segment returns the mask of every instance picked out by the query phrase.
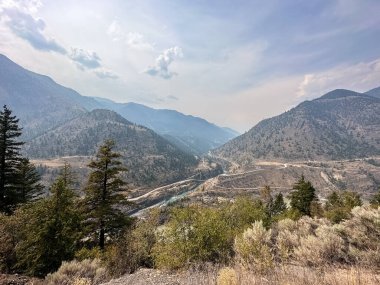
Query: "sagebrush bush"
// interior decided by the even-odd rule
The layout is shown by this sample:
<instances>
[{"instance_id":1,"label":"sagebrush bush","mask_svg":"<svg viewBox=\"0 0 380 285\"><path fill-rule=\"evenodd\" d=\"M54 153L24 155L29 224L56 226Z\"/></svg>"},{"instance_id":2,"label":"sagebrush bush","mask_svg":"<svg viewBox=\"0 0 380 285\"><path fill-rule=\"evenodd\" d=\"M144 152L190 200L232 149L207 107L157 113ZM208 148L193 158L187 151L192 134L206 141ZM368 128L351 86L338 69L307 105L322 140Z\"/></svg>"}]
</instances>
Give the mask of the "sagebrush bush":
<instances>
[{"instance_id":1,"label":"sagebrush bush","mask_svg":"<svg viewBox=\"0 0 380 285\"><path fill-rule=\"evenodd\" d=\"M57 272L47 275L45 279L48 285L71 285L75 284L77 285L81 284L86 285L95 285L100 284L108 280L109 276L106 269L102 265L99 259L90 260L86 259L87 260L79 261L76 260L68 262L63 262L63 263Z\"/></svg>"},{"instance_id":2,"label":"sagebrush bush","mask_svg":"<svg viewBox=\"0 0 380 285\"><path fill-rule=\"evenodd\" d=\"M349 244L349 256L352 262L356 262L368 266L379 266L380 254L380 208L376 209L368 207L356 207L351 211L352 218L341 223L341 230Z\"/></svg>"},{"instance_id":3,"label":"sagebrush bush","mask_svg":"<svg viewBox=\"0 0 380 285\"><path fill-rule=\"evenodd\" d=\"M272 230L268 230L264 228L262 221L258 222L255 222L252 227L245 230L243 234L237 236L235 240L234 248L236 255L236 260L246 267L251 268L258 271L264 271L270 269L273 265L274 258L271 237L272 239Z\"/></svg>"},{"instance_id":4,"label":"sagebrush bush","mask_svg":"<svg viewBox=\"0 0 380 285\"><path fill-rule=\"evenodd\" d=\"M308 216L304 216L296 221L289 219L280 220L277 225L276 248L277 256L279 260L284 261L289 260L294 257L294 250L300 246L301 239L310 235L314 235L319 223L323 220L318 219L314 219Z\"/></svg>"},{"instance_id":5,"label":"sagebrush bush","mask_svg":"<svg viewBox=\"0 0 380 285\"><path fill-rule=\"evenodd\" d=\"M297 228L297 222L290 219L285 219L279 221L277 225L277 230L276 245L277 255L281 261L286 261L293 257L294 249L298 246L300 242L298 233L296 232Z\"/></svg>"},{"instance_id":6,"label":"sagebrush bush","mask_svg":"<svg viewBox=\"0 0 380 285\"><path fill-rule=\"evenodd\" d=\"M298 247L294 249L294 255L296 260L300 263L307 266L320 266L325 264L329 264L340 261L345 260L347 250L346 245L343 239L335 229L331 226L326 225L322 225L316 229L315 234L308 235L300 238L300 243Z\"/></svg>"}]
</instances>

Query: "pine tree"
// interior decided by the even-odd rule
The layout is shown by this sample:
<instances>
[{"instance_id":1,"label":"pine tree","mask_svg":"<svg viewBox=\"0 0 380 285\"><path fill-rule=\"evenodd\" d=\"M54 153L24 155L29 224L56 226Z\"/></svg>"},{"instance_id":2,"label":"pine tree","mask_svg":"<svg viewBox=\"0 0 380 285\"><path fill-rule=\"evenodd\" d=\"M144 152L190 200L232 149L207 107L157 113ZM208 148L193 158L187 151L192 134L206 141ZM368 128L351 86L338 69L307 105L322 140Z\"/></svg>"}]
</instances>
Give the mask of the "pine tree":
<instances>
[{"instance_id":1,"label":"pine tree","mask_svg":"<svg viewBox=\"0 0 380 285\"><path fill-rule=\"evenodd\" d=\"M23 158L20 162L17 168L17 182L16 186L17 196L17 203L25 203L29 201L34 200L41 195L44 188L40 181L40 177L36 170L35 166L30 163L29 159Z\"/></svg>"},{"instance_id":2,"label":"pine tree","mask_svg":"<svg viewBox=\"0 0 380 285\"><path fill-rule=\"evenodd\" d=\"M69 166L65 165L64 169L51 188L51 196L33 203L24 205L15 214L21 215L23 220L27 221L21 232L21 241L16 245L17 269L24 271L29 275L43 276L58 269L63 261L72 259L78 246L81 235L80 227L81 219L78 208L76 196L74 192L71 188L73 181L69 180L67 173L71 173Z\"/></svg>"},{"instance_id":3,"label":"pine tree","mask_svg":"<svg viewBox=\"0 0 380 285\"><path fill-rule=\"evenodd\" d=\"M279 215L280 214L284 212L287 208L286 204L284 201L282 193L278 193L275 197L273 202L271 205L270 212L271 216Z\"/></svg>"},{"instance_id":4,"label":"pine tree","mask_svg":"<svg viewBox=\"0 0 380 285\"><path fill-rule=\"evenodd\" d=\"M11 213L17 203L17 193L16 189L17 179L17 168L21 160L20 149L23 144L23 142L17 140L21 135L21 129L18 125L19 120L14 116L12 116L12 112L5 104L2 111L0 111L0 212Z\"/></svg>"},{"instance_id":5,"label":"pine tree","mask_svg":"<svg viewBox=\"0 0 380 285\"><path fill-rule=\"evenodd\" d=\"M106 233L110 238L119 233L121 228L125 226L128 220L118 207L128 201L125 198L120 192L125 190L126 183L120 178L120 172L128 170L122 164L119 159L122 156L118 153L113 151L115 144L112 140L107 140L104 144L100 146L95 159L90 162L89 167L92 171L89 176L88 182L85 188L85 203L84 207L87 217L87 221L89 231L97 235L97 245L104 250Z\"/></svg>"},{"instance_id":6,"label":"pine tree","mask_svg":"<svg viewBox=\"0 0 380 285\"><path fill-rule=\"evenodd\" d=\"M311 208L312 202L317 200L316 194L315 193L315 189L312 185L310 181L305 181L305 179L303 175L302 175L301 179L297 182L295 183L293 187L294 191L290 193L290 204L292 208L292 209L296 210L302 215L306 215L310 216L311 214Z\"/></svg>"}]
</instances>

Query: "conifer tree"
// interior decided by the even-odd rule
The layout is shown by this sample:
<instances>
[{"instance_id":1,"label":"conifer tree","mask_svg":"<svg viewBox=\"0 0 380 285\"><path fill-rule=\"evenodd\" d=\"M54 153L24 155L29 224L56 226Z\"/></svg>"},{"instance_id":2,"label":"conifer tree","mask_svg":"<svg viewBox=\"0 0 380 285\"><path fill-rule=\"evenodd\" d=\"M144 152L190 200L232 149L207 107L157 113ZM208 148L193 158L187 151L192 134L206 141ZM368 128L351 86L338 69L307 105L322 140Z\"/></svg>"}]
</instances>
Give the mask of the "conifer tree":
<instances>
[{"instance_id":1,"label":"conifer tree","mask_svg":"<svg viewBox=\"0 0 380 285\"><path fill-rule=\"evenodd\" d=\"M16 189L17 179L17 168L21 160L20 149L23 144L23 142L17 140L21 135L21 129L18 125L19 120L14 116L12 116L12 112L5 104L2 111L0 111L0 212L11 213L17 203L17 193Z\"/></svg>"},{"instance_id":2,"label":"conifer tree","mask_svg":"<svg viewBox=\"0 0 380 285\"><path fill-rule=\"evenodd\" d=\"M113 151L115 144L112 140L107 140L100 146L95 159L90 162L89 167L92 171L89 176L88 182L85 188L85 195L84 207L87 217L86 222L88 226L88 230L97 236L95 238L100 249L104 249L106 235L111 237L120 232L121 228L126 225L128 219L120 210L118 206L127 202L125 198L120 192L125 190L126 183L120 178L120 172L128 170L122 164L119 158L122 156L118 153Z\"/></svg>"},{"instance_id":3,"label":"conifer tree","mask_svg":"<svg viewBox=\"0 0 380 285\"><path fill-rule=\"evenodd\" d=\"M40 182L40 177L36 170L35 166L26 158L22 158L17 168L17 181L16 185L17 197L17 203L25 203L29 201L33 200L39 197L42 193L44 187Z\"/></svg>"},{"instance_id":4,"label":"conifer tree","mask_svg":"<svg viewBox=\"0 0 380 285\"><path fill-rule=\"evenodd\" d=\"M312 202L317 200L317 197L315 193L315 189L312 185L310 181L305 181L305 179L303 175L302 176L299 181L295 183L293 187L294 191L290 193L290 204L292 208L292 209L296 210L302 215L306 215L310 216L311 214L311 208Z\"/></svg>"},{"instance_id":5,"label":"conifer tree","mask_svg":"<svg viewBox=\"0 0 380 285\"><path fill-rule=\"evenodd\" d=\"M20 208L16 213L22 216L24 220L28 221L22 229L20 241L16 248L17 263L16 267L30 275L43 276L50 272L57 270L63 261L72 259L78 246L81 235L80 227L81 219L77 204L76 196L71 186L73 182L67 178L71 172L70 167L66 164L64 169L51 188L51 196Z\"/></svg>"},{"instance_id":6,"label":"conifer tree","mask_svg":"<svg viewBox=\"0 0 380 285\"><path fill-rule=\"evenodd\" d=\"M270 212L272 217L273 216L278 215L284 212L287 208L286 204L284 201L284 199L282 193L278 193L275 197L273 202L271 205Z\"/></svg>"}]
</instances>

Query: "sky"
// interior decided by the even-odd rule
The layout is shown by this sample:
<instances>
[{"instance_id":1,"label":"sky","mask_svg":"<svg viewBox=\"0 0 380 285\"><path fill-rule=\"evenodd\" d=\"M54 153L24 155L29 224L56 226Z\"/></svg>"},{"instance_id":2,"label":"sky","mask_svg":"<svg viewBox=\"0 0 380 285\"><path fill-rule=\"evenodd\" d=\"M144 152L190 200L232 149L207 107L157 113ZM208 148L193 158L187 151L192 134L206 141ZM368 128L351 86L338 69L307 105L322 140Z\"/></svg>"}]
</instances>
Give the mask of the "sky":
<instances>
[{"instance_id":1,"label":"sky","mask_svg":"<svg viewBox=\"0 0 380 285\"><path fill-rule=\"evenodd\" d=\"M380 0L270 0L266 1L220 0L98 0L0 0L0 52L27 69L49 76L60 84L74 89L83 95L108 98L117 102L136 102L155 108L175 109L183 113L201 117L220 126L230 127L240 132L247 131L262 119L277 115L295 106L302 101L316 98L333 89L342 88L362 92L380 86Z\"/></svg>"}]
</instances>

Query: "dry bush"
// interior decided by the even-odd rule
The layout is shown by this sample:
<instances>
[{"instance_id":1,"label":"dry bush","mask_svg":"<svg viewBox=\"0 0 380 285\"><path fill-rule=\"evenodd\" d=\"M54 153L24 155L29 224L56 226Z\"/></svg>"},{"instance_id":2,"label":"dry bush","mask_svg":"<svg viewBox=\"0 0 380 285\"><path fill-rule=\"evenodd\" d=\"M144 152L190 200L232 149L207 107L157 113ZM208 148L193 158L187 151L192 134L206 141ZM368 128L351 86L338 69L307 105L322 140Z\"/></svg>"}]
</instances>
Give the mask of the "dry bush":
<instances>
[{"instance_id":1,"label":"dry bush","mask_svg":"<svg viewBox=\"0 0 380 285\"><path fill-rule=\"evenodd\" d=\"M300 238L300 245L295 249L294 254L296 260L302 264L310 266L319 266L336 262L341 261L346 259L347 246L343 239L339 234L335 228L331 226L322 225L315 230L315 235L310 235Z\"/></svg>"},{"instance_id":2,"label":"dry bush","mask_svg":"<svg viewBox=\"0 0 380 285\"><path fill-rule=\"evenodd\" d=\"M79 279L75 279L72 284L73 285L90 285L92 284L90 279L86 278L77 278Z\"/></svg>"},{"instance_id":3,"label":"dry bush","mask_svg":"<svg viewBox=\"0 0 380 285\"><path fill-rule=\"evenodd\" d=\"M299 236L297 232L296 233L297 228L297 224L294 220L288 219L278 221L277 228L276 247L278 256L281 261L286 261L293 257L294 248L299 247Z\"/></svg>"},{"instance_id":4,"label":"dry bush","mask_svg":"<svg viewBox=\"0 0 380 285\"><path fill-rule=\"evenodd\" d=\"M324 224L329 223L322 219L313 219L307 216L305 216L300 219L296 221L289 219L280 220L277 225L276 232L277 230L276 243L276 250L279 260L283 261L287 261L293 258L295 249L299 247L302 239L315 234L316 229L318 228L319 224Z\"/></svg>"},{"instance_id":5,"label":"dry bush","mask_svg":"<svg viewBox=\"0 0 380 285\"><path fill-rule=\"evenodd\" d=\"M243 234L237 236L235 240L234 248L236 255L236 260L244 266L261 272L270 269L274 264L274 256L272 250L272 231L265 229L261 221L259 222L255 222L252 227L245 230Z\"/></svg>"},{"instance_id":6,"label":"dry bush","mask_svg":"<svg viewBox=\"0 0 380 285\"><path fill-rule=\"evenodd\" d=\"M232 268L228 267L223 267L225 268L220 269L218 273L217 284L218 285L237 285L238 283L237 275L236 271Z\"/></svg>"},{"instance_id":7,"label":"dry bush","mask_svg":"<svg viewBox=\"0 0 380 285\"><path fill-rule=\"evenodd\" d=\"M108 280L108 275L106 269L101 265L100 260L96 259L92 260L86 259L87 260L79 261L63 262L63 263L56 273L46 275L46 280L48 285L93 285L100 284Z\"/></svg>"},{"instance_id":8,"label":"dry bush","mask_svg":"<svg viewBox=\"0 0 380 285\"><path fill-rule=\"evenodd\" d=\"M352 211L352 218L343 222L341 225L341 230L350 245L349 250L349 254L352 261L364 265L373 267L375 266L379 267L380 261L380 208L376 209L368 207L355 207Z\"/></svg>"}]
</instances>

